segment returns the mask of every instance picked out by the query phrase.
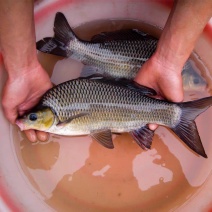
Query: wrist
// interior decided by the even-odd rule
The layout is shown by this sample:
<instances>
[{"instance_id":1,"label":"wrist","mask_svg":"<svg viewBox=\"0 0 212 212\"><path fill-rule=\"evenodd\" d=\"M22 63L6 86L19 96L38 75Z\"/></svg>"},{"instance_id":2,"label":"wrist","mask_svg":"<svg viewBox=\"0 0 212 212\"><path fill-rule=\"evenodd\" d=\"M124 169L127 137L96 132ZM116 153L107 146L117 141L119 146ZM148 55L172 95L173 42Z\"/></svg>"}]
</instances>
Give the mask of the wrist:
<instances>
[{"instance_id":1,"label":"wrist","mask_svg":"<svg viewBox=\"0 0 212 212\"><path fill-rule=\"evenodd\" d=\"M161 66L168 70L177 72L181 73L183 67L190 55L194 47L194 44L190 42L186 42L184 38L176 38L175 36L171 35L166 35L162 36L158 44L156 51L154 55L154 58L157 63L160 63Z\"/></svg>"},{"instance_id":2,"label":"wrist","mask_svg":"<svg viewBox=\"0 0 212 212\"><path fill-rule=\"evenodd\" d=\"M18 75L23 74L28 70L33 69L35 69L39 64L37 57L36 47L34 42L32 43L28 43L27 47L23 45L21 48L20 45L18 45L13 47L8 45L5 47L3 44L1 52L5 68L8 73L9 77L14 78L12 77L17 77Z\"/></svg>"},{"instance_id":3,"label":"wrist","mask_svg":"<svg viewBox=\"0 0 212 212\"><path fill-rule=\"evenodd\" d=\"M5 66L6 69L8 73L8 76L9 80L13 81L20 78L27 76L34 75L36 73L41 72L39 71L44 71L41 66L37 59L37 57L33 58L35 59L31 58L31 60L25 60L21 63L17 65L17 64L10 64L9 66Z\"/></svg>"},{"instance_id":4,"label":"wrist","mask_svg":"<svg viewBox=\"0 0 212 212\"><path fill-rule=\"evenodd\" d=\"M35 35L34 23L33 8L33 1L1 1L0 6L0 20L2 20L0 24L0 46L6 71L8 71L9 77L15 77L24 72L27 68L32 69L37 66L37 57Z\"/></svg>"}]
</instances>

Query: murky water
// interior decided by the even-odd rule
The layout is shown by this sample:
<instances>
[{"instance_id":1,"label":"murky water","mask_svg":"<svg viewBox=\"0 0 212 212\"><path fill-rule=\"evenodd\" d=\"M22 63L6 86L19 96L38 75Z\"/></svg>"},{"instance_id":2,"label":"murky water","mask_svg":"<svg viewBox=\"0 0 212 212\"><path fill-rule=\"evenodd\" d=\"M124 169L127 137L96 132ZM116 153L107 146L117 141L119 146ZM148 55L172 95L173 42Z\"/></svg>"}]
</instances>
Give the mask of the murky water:
<instances>
[{"instance_id":1,"label":"murky water","mask_svg":"<svg viewBox=\"0 0 212 212\"><path fill-rule=\"evenodd\" d=\"M147 151L142 150L135 142L129 134L114 135L114 149L110 150L103 147L93 140L88 136L70 137L51 135L49 141L44 143L39 142L31 144L25 137L15 126L12 132L16 153L24 173L32 184L43 196L45 202L58 211L139 211L144 210L153 211L158 211L176 209L186 202L199 190L206 180L211 170L208 170L209 164L209 160L197 156L189 149L170 131L163 127L159 127L155 134L151 150ZM190 61L192 68L184 74L184 80L185 100L191 100L211 95L210 88L207 83L211 79L208 71L199 59L197 55L193 54ZM73 60L45 54L39 52L38 56L41 63L51 76L53 83L57 84L72 78L75 78L79 76L82 64ZM76 34L83 39L89 40L91 36L100 32L126 28L138 28L155 36L159 36L160 30L141 22L135 21L112 21L100 21L93 23L88 23L80 26L75 29ZM209 124L212 119L212 110L210 109L197 118L197 124L200 136L206 151L209 147L209 139L212 135ZM207 75L207 79L202 78Z\"/></svg>"}]
</instances>

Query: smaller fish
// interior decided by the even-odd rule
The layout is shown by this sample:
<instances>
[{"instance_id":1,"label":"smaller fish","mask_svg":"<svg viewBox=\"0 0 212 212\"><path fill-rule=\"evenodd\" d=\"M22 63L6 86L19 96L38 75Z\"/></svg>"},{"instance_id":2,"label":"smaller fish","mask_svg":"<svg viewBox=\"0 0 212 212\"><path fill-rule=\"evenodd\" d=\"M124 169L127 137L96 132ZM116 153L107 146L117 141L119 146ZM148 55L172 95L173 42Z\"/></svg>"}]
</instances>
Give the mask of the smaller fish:
<instances>
[{"instance_id":1,"label":"smaller fish","mask_svg":"<svg viewBox=\"0 0 212 212\"><path fill-rule=\"evenodd\" d=\"M96 35L89 41L83 40L76 36L65 17L62 13L58 12L55 17L54 26L54 37L47 37L42 40L38 41L36 45L38 50L45 53L52 54L64 57L69 57L81 62L86 65L81 76L85 77L97 73L106 77L134 79L141 66L148 60L155 51L158 41L159 40L136 29L122 30L111 32L103 32L100 34Z\"/></svg>"},{"instance_id":2,"label":"smaller fish","mask_svg":"<svg viewBox=\"0 0 212 212\"><path fill-rule=\"evenodd\" d=\"M92 37L91 41L85 41L76 36L65 17L62 13L58 12L55 17L54 26L54 37L47 37L42 40L38 41L36 45L38 50L45 53L71 58L80 61L85 65L81 73L81 77L86 77L94 74L106 77L121 78L125 78L130 80L134 79L141 67L152 55L156 50L158 39L141 31L134 29L121 30L110 32L103 32ZM191 77L191 66L188 60L183 68L183 74L182 72L184 87L190 89L191 86L196 88L199 84L197 85L197 80L201 80L196 75Z\"/></svg>"},{"instance_id":3,"label":"smaller fish","mask_svg":"<svg viewBox=\"0 0 212 212\"><path fill-rule=\"evenodd\" d=\"M152 98L156 93L153 89L130 82L127 80L114 80L102 78L80 78L65 82L54 87L48 91L42 98L37 107L27 114L16 121L21 130L34 129L61 135L86 135L90 134L94 139L107 148L113 148L112 133L116 133L129 132L141 148L148 149L151 147L154 132L148 128L148 124L152 123L168 127L189 147L198 154L206 158L207 156L204 149L194 121L197 116L209 108L212 104L212 97L209 97L193 101L180 103L174 103Z\"/></svg>"}]
</instances>

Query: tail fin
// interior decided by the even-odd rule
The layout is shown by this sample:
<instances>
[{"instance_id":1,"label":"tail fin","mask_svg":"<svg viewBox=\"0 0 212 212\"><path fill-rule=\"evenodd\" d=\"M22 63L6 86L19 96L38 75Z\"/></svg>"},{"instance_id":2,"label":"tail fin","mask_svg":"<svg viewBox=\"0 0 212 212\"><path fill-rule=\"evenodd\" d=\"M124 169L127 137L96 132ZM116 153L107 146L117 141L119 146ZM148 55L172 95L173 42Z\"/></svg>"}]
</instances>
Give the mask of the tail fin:
<instances>
[{"instance_id":1,"label":"tail fin","mask_svg":"<svg viewBox=\"0 0 212 212\"><path fill-rule=\"evenodd\" d=\"M205 98L193 101L176 104L182 109L182 113L180 121L172 130L176 133L178 137L180 137L185 143L188 146L194 151L200 155L206 158L208 158L207 157L199 135L198 132L196 125L194 121L196 117L209 108L212 104L212 97L209 97Z\"/></svg>"},{"instance_id":2,"label":"tail fin","mask_svg":"<svg viewBox=\"0 0 212 212\"><path fill-rule=\"evenodd\" d=\"M37 49L45 53L54 54L59 56L68 57L71 55L71 51L68 47L71 40L72 40L76 37L74 33L68 23L65 17L62 13L58 12L55 17L54 28L54 33L55 33L53 38L44 38L44 39L37 42L36 45Z\"/></svg>"}]
</instances>

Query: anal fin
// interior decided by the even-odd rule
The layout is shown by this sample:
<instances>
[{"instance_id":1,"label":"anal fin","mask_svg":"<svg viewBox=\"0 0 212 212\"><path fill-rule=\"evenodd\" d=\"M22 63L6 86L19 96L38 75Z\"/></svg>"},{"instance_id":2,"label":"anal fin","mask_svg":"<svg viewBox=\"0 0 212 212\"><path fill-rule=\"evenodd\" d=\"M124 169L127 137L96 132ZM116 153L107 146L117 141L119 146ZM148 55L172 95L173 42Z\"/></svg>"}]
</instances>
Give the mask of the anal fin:
<instances>
[{"instance_id":1,"label":"anal fin","mask_svg":"<svg viewBox=\"0 0 212 212\"><path fill-rule=\"evenodd\" d=\"M131 132L132 137L134 138L136 142L141 148L146 149L146 148L149 149L151 148L151 146L154 134L154 131L150 130L147 125L143 127L138 129Z\"/></svg>"}]
</instances>

